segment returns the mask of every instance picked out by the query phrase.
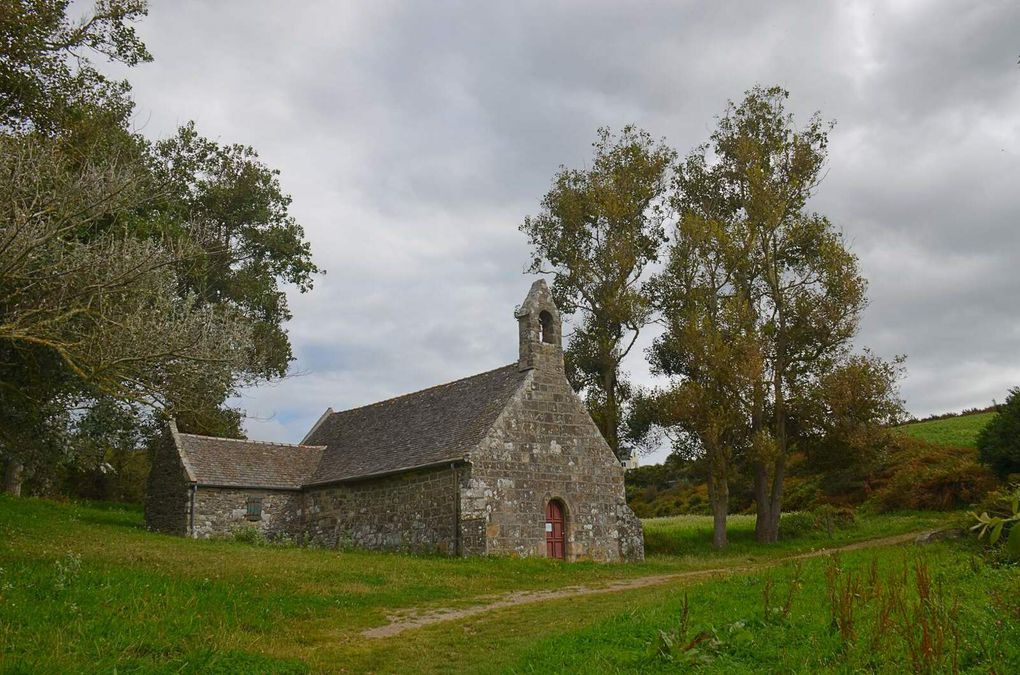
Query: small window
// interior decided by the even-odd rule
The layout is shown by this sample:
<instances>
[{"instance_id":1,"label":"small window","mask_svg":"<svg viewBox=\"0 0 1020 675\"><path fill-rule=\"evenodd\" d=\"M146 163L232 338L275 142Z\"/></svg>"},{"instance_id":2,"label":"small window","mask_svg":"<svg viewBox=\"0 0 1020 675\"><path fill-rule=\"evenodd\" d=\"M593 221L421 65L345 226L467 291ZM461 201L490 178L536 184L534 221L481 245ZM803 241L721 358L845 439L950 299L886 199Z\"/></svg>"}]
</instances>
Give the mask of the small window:
<instances>
[{"instance_id":1,"label":"small window","mask_svg":"<svg viewBox=\"0 0 1020 675\"><path fill-rule=\"evenodd\" d=\"M555 339L553 325L553 316L547 311L543 310L539 315L540 333L540 338L542 342L551 344L555 343Z\"/></svg>"},{"instance_id":2,"label":"small window","mask_svg":"<svg viewBox=\"0 0 1020 675\"><path fill-rule=\"evenodd\" d=\"M254 521L262 520L262 505L263 501L262 497L247 497L247 509L246 516L247 520Z\"/></svg>"}]
</instances>

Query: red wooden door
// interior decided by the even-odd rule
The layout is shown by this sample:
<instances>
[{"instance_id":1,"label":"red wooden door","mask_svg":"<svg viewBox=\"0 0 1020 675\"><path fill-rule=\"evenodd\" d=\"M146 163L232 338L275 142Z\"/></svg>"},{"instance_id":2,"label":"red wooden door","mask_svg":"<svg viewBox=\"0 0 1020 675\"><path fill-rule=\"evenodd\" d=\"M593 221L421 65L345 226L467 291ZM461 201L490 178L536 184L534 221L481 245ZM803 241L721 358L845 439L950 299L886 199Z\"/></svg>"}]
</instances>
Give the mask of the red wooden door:
<instances>
[{"instance_id":1,"label":"red wooden door","mask_svg":"<svg viewBox=\"0 0 1020 675\"><path fill-rule=\"evenodd\" d=\"M564 512L562 504L556 500L552 500L547 504L546 513L546 531L547 557L561 559L565 559L564 516Z\"/></svg>"}]
</instances>

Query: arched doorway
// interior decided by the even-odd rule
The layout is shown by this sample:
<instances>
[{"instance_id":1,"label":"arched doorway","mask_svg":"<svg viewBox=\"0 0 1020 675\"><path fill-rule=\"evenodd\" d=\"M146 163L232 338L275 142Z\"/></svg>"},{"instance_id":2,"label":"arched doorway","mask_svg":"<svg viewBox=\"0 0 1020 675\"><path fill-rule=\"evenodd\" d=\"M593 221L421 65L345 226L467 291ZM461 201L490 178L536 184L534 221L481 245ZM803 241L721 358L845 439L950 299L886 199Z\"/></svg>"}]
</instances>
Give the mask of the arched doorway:
<instances>
[{"instance_id":1,"label":"arched doorway","mask_svg":"<svg viewBox=\"0 0 1020 675\"><path fill-rule=\"evenodd\" d=\"M562 502L557 499L552 499L546 505L546 532L547 558L565 559L565 509Z\"/></svg>"}]
</instances>

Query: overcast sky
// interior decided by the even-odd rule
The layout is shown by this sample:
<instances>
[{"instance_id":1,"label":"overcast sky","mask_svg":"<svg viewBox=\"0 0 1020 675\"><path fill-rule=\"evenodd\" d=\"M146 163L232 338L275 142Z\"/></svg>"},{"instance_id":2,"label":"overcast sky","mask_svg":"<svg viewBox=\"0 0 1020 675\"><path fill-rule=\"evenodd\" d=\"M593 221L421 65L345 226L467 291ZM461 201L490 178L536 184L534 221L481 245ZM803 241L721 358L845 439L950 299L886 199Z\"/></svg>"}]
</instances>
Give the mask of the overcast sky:
<instances>
[{"instance_id":1,"label":"overcast sky","mask_svg":"<svg viewBox=\"0 0 1020 675\"><path fill-rule=\"evenodd\" d=\"M327 406L344 409L487 370L517 359L515 309L533 279L521 274L530 253L518 225L538 204L559 164L580 168L589 160L596 127L637 123L685 154L707 138L726 103L757 83L790 89L790 107L803 121L814 109L838 123L831 135L829 171L812 205L846 233L870 283L870 302L857 343L885 356L907 354L908 375L901 387L911 413L922 415L1000 401L1020 380L1020 10L1019 2L678 2L664 3L530 2L194 2L155 0L139 30L156 60L126 72L135 89L137 124L150 138L165 136L190 119L210 138L253 145L281 177L319 265L329 271L309 294L291 294L294 377L244 392L238 403L250 414L246 428L252 438L297 442ZM625 364L639 382L651 382L639 351Z\"/></svg>"}]
</instances>

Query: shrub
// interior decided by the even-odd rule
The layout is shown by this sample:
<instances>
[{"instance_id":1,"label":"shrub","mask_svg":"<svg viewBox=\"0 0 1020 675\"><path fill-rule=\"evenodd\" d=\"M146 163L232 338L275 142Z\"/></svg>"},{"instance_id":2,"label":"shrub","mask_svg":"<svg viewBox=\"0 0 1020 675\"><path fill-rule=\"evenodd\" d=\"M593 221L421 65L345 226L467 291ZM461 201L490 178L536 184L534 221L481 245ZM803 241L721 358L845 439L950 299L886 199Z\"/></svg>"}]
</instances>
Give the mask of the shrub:
<instances>
[{"instance_id":1,"label":"shrub","mask_svg":"<svg viewBox=\"0 0 1020 675\"><path fill-rule=\"evenodd\" d=\"M988 546L993 547L998 543L1002 547L1001 554L1006 560L1020 561L1020 485L1014 485L1011 490L1000 490L989 493L970 515L976 523L970 528L978 533L979 540L987 536Z\"/></svg>"},{"instance_id":2,"label":"shrub","mask_svg":"<svg viewBox=\"0 0 1020 675\"><path fill-rule=\"evenodd\" d=\"M258 546L263 546L269 543L267 539L260 529L250 524L246 524L236 529L231 533L229 538L233 541Z\"/></svg>"},{"instance_id":3,"label":"shrub","mask_svg":"<svg viewBox=\"0 0 1020 675\"><path fill-rule=\"evenodd\" d=\"M1012 473L1020 472L1020 388L1012 388L1004 405L1000 406L997 413L978 435L977 444L980 460L987 465L1001 478L1005 478Z\"/></svg>"},{"instance_id":4,"label":"shrub","mask_svg":"<svg viewBox=\"0 0 1020 675\"><path fill-rule=\"evenodd\" d=\"M815 531L815 517L809 512L794 512L782 514L780 521L779 530L780 537L784 539L791 538L795 538L809 534Z\"/></svg>"},{"instance_id":5,"label":"shrub","mask_svg":"<svg viewBox=\"0 0 1020 675\"><path fill-rule=\"evenodd\" d=\"M907 509L928 510L949 510L974 503L996 486L995 478L987 468L978 462L977 451L967 448L933 445L918 439L903 437L897 440L896 446L884 463L876 478L877 488L872 498L879 511Z\"/></svg>"},{"instance_id":6,"label":"shrub","mask_svg":"<svg viewBox=\"0 0 1020 675\"><path fill-rule=\"evenodd\" d=\"M791 475L788 479L784 488L783 505L792 511L803 511L811 509L824 497L819 476L801 476Z\"/></svg>"},{"instance_id":7,"label":"shrub","mask_svg":"<svg viewBox=\"0 0 1020 675\"><path fill-rule=\"evenodd\" d=\"M707 486L703 483L698 484L682 483L666 490L644 489L627 500L629 505L638 517L642 518L655 517L665 517L681 515L706 515L711 513L707 496Z\"/></svg>"},{"instance_id":8,"label":"shrub","mask_svg":"<svg viewBox=\"0 0 1020 675\"><path fill-rule=\"evenodd\" d=\"M856 511L853 507L847 506L837 506L829 504L823 504L816 507L812 512L816 522L816 527L820 530L826 531L831 538L835 530L851 528L856 524L857 518Z\"/></svg>"},{"instance_id":9,"label":"shrub","mask_svg":"<svg viewBox=\"0 0 1020 675\"><path fill-rule=\"evenodd\" d=\"M836 530L849 528L856 524L856 512L852 507L844 506L835 506L824 504L809 511L796 512L783 514L780 521L780 537L785 538L793 538L817 532L826 532L831 538Z\"/></svg>"}]
</instances>

